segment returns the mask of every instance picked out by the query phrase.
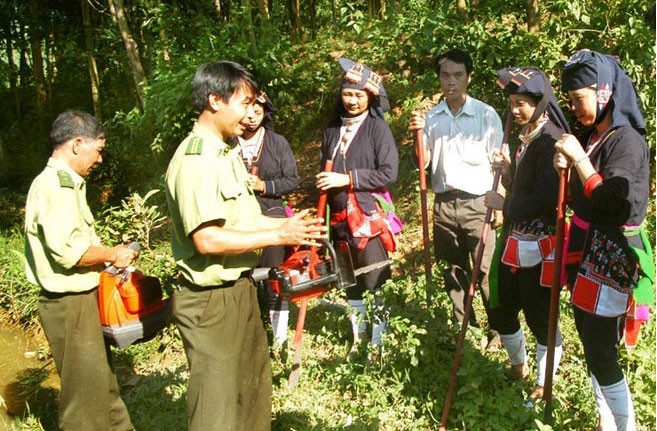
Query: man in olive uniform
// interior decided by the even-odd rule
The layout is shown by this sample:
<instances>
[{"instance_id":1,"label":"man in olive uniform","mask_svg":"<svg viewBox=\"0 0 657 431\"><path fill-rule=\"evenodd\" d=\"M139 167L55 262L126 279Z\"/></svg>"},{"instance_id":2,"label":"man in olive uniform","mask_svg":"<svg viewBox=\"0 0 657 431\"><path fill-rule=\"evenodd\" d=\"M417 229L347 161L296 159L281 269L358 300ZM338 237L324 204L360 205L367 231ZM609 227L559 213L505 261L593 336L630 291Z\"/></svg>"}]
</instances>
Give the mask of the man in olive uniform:
<instances>
[{"instance_id":1,"label":"man in olive uniform","mask_svg":"<svg viewBox=\"0 0 657 431\"><path fill-rule=\"evenodd\" d=\"M109 347L104 343L98 308L98 294L99 272L106 261L120 268L129 266L136 257L136 252L124 246L102 247L94 230L94 220L86 201L86 188L84 179L102 160L101 152L105 145L104 130L95 118L85 112L67 111L57 116L50 134L53 150L45 168L33 181L27 196L25 230L26 239L25 248L28 279L41 287L38 306L39 317L50 346L61 381L61 394L59 408L59 429L66 431L125 431L134 429L125 406L119 395L117 381L112 369Z\"/></svg>"},{"instance_id":2,"label":"man in olive uniform","mask_svg":"<svg viewBox=\"0 0 657 431\"><path fill-rule=\"evenodd\" d=\"M179 146L170 162L166 175L167 199L172 221L172 251L181 273L178 289L174 293L174 318L182 337L190 368L189 386L187 394L188 426L191 431L250 431L269 430L271 419L271 373L266 336L260 317L255 287L248 274L258 263L257 249L271 245L313 244L313 240L324 237L320 219L304 220L307 210L287 219L274 219L262 215L241 157L239 145L228 139L242 134L244 126L240 123L251 109L259 89L251 73L238 64L226 60L203 65L196 72L192 85L194 107L201 112L191 133Z\"/></svg>"}]
</instances>

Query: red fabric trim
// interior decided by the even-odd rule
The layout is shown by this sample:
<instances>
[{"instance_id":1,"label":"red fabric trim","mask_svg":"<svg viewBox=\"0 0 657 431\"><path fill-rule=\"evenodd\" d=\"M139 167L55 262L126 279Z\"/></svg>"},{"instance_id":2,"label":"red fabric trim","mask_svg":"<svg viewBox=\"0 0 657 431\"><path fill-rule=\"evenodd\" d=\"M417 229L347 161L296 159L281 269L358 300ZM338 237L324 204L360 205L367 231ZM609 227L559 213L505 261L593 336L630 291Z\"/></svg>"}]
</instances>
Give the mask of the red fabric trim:
<instances>
[{"instance_id":1,"label":"red fabric trim","mask_svg":"<svg viewBox=\"0 0 657 431\"><path fill-rule=\"evenodd\" d=\"M594 173L596 174L591 175L586 181L584 185L584 193L587 198L590 198L593 190L603 182L603 178L602 177L599 173Z\"/></svg>"}]
</instances>

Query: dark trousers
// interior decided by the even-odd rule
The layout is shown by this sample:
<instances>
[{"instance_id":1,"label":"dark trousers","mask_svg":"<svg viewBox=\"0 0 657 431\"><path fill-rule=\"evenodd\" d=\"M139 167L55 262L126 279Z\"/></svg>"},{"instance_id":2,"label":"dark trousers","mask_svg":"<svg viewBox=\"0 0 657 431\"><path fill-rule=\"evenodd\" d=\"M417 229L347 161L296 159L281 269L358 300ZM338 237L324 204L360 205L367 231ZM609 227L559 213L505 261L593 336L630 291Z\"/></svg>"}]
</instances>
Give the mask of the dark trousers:
<instances>
[{"instance_id":1,"label":"dark trousers","mask_svg":"<svg viewBox=\"0 0 657 431\"><path fill-rule=\"evenodd\" d=\"M174 317L182 338L190 369L189 385L187 393L188 427L189 431L250 431L271 430L271 403L272 381L267 340L260 316L255 285L249 278L241 278L228 287L201 288L190 285L184 285L174 293Z\"/></svg>"},{"instance_id":2,"label":"dark trousers","mask_svg":"<svg viewBox=\"0 0 657 431\"><path fill-rule=\"evenodd\" d=\"M63 431L125 431L134 429L125 405L119 396L119 390L116 378L111 365L111 353L103 338L99 314L97 289L88 292L65 294L56 294L43 291L39 297L38 311L40 320L50 347L61 382L61 392L58 417L59 429Z\"/></svg>"},{"instance_id":3,"label":"dark trousers","mask_svg":"<svg viewBox=\"0 0 657 431\"><path fill-rule=\"evenodd\" d=\"M624 316L609 318L592 315L574 306L574 317L577 330L583 345L586 362L590 372L594 374L600 385L607 386L619 382L623 377L623 372L618 363L618 350L624 327Z\"/></svg>"},{"instance_id":4,"label":"dark trousers","mask_svg":"<svg viewBox=\"0 0 657 431\"><path fill-rule=\"evenodd\" d=\"M521 328L518 318L519 311L523 310L527 324L539 343L547 347L550 300L551 289L540 285L541 268L540 264L530 268L519 268L512 272L512 268L500 262L498 273L498 291L500 306L489 310L489 325L501 334L508 335L515 333ZM561 345L561 333L557 327L556 342L557 346Z\"/></svg>"},{"instance_id":5,"label":"dark trousers","mask_svg":"<svg viewBox=\"0 0 657 431\"><path fill-rule=\"evenodd\" d=\"M448 192L435 195L433 218L433 238L436 261L443 260L449 265L443 272L445 286L453 306L453 315L461 323L464 315L464 306L468 293L473 268L471 261L474 262L486 212L483 196L472 195L464 192ZM495 242L495 235L492 229L488 235L481 265L479 287L484 305L488 310L489 293L487 275L494 250ZM471 323L476 323L475 311L472 310Z\"/></svg>"},{"instance_id":6,"label":"dark trousers","mask_svg":"<svg viewBox=\"0 0 657 431\"><path fill-rule=\"evenodd\" d=\"M368 291L374 294L387 280L391 278L391 271L389 265L358 276L356 280L357 285L347 290L347 299L352 300L357 300L362 299L364 291ZM365 248L361 249L349 246L354 267L356 269L375 263L387 260L388 256L387 252L380 238L376 237L369 239ZM382 306L382 299L380 295L375 296L376 305Z\"/></svg>"}]
</instances>

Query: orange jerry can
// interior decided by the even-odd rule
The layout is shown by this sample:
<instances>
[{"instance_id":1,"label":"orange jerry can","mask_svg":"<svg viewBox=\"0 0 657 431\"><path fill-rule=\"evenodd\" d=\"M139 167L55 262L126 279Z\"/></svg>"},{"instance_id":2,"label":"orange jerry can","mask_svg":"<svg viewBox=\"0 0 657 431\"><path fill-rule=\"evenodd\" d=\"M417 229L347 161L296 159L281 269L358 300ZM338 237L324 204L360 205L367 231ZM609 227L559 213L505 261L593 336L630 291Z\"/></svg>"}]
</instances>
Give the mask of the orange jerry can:
<instances>
[{"instance_id":1,"label":"orange jerry can","mask_svg":"<svg viewBox=\"0 0 657 431\"><path fill-rule=\"evenodd\" d=\"M101 272L98 294L100 316L104 337L109 343L122 349L136 343L146 341L152 338L171 321L172 313L170 299L163 299L160 281L155 277L147 276L136 270L115 271L105 270Z\"/></svg>"}]
</instances>

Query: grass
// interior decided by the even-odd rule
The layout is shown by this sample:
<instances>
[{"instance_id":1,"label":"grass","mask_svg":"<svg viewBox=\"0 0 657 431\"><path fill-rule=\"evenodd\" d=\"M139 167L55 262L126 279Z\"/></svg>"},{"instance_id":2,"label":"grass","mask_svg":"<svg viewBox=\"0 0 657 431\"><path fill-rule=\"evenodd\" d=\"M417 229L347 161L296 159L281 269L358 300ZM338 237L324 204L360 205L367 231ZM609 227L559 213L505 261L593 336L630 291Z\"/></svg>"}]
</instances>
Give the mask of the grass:
<instances>
[{"instance_id":1,"label":"grass","mask_svg":"<svg viewBox=\"0 0 657 431\"><path fill-rule=\"evenodd\" d=\"M451 308L436 268L431 289L431 303L427 304L426 285L421 264L421 240L414 196L398 198L406 228L400 249L395 255L394 280L384 288L385 301L391 307L391 329L385 340L385 351L379 366L366 367L364 355L352 363L343 360L350 346L350 326L345 312L314 302L309 309L303 346L303 370L298 388L291 388L288 383L292 356L272 361L273 383L273 430L307 431L314 430L432 430L438 428L458 334L448 323ZM597 416L581 347L575 329L567 293L562 291L561 304L564 355L554 388L554 428L541 425L543 414L541 406L530 409L522 407L523 400L532 391L535 374L525 382L511 383L502 376L508 361L504 352L483 352L479 347L484 331L478 328L469 328L448 424L450 430L589 430L595 427ZM123 395L137 430L180 430L186 427L185 397L187 374L185 355L177 332L172 325L152 341L113 353ZM20 323L29 331L39 332L35 310L36 289L27 283L23 271L21 230L14 228L0 234L0 304L4 310L4 319ZM655 316L644 328L639 346L631 353L621 347L621 364L631 386L640 430L655 430ZM11 430L56 430L56 391L34 390L41 376L31 375L21 381L41 396L29 400L27 414L13 423ZM173 268L168 243L155 242L150 250L144 250L139 266L146 272L170 282ZM535 370L532 336L528 336L530 366ZM412 188L416 185L411 177L402 177L399 185ZM344 302L338 291L328 294L333 301ZM479 316L485 316L478 297L474 304ZM296 310L293 306L290 327L296 318ZM294 333L290 329L287 340L290 344Z\"/></svg>"}]
</instances>

